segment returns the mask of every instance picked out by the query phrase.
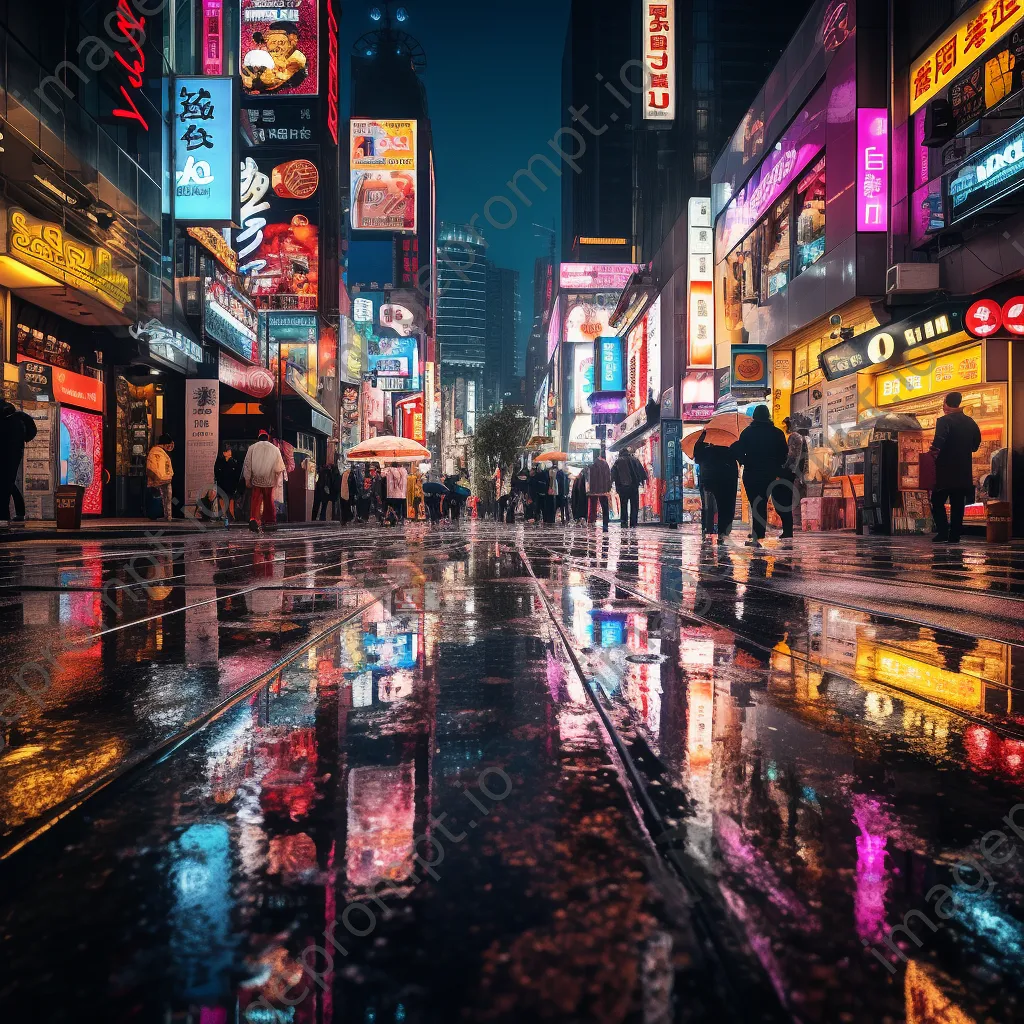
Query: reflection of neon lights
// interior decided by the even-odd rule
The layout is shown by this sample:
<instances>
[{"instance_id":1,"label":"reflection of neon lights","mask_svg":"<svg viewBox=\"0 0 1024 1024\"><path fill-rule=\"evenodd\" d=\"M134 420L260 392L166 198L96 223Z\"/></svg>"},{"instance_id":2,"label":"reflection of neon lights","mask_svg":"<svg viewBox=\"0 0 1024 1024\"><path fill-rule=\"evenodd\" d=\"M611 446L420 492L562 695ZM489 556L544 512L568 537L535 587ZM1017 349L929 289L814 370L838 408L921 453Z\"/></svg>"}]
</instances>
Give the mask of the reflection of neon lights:
<instances>
[{"instance_id":1,"label":"reflection of neon lights","mask_svg":"<svg viewBox=\"0 0 1024 1024\"><path fill-rule=\"evenodd\" d=\"M855 915L859 937L868 942L879 941L883 936L886 924L885 909L885 900L889 884L885 864L887 836L876 830L883 819L879 802L856 794L854 798L854 821L861 833L855 837L858 858L855 897Z\"/></svg>"}]
</instances>

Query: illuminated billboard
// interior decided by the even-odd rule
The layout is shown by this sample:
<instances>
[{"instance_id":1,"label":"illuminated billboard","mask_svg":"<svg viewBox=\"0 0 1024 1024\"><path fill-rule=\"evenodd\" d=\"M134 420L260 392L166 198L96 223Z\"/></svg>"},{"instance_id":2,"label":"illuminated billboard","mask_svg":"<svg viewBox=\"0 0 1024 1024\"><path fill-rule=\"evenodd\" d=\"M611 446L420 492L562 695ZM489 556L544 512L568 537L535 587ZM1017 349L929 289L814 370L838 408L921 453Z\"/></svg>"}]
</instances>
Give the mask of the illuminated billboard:
<instances>
[{"instance_id":1,"label":"illuminated billboard","mask_svg":"<svg viewBox=\"0 0 1024 1024\"><path fill-rule=\"evenodd\" d=\"M644 120L670 121L674 119L676 76L674 47L675 23L674 0L644 0L642 6L642 37L644 46L645 84L643 103Z\"/></svg>"},{"instance_id":2,"label":"illuminated billboard","mask_svg":"<svg viewBox=\"0 0 1024 1024\"><path fill-rule=\"evenodd\" d=\"M559 267L559 285L561 289L596 291L607 289L622 289L639 266L635 264L562 263Z\"/></svg>"},{"instance_id":3,"label":"illuminated billboard","mask_svg":"<svg viewBox=\"0 0 1024 1024\"><path fill-rule=\"evenodd\" d=\"M283 161L261 157L245 157L241 174L241 229L234 234L234 246L238 253L240 274L251 279L249 293L260 307L311 310L317 309L319 266L318 202L316 195L320 177L314 164L305 158Z\"/></svg>"},{"instance_id":4,"label":"illuminated billboard","mask_svg":"<svg viewBox=\"0 0 1024 1024\"><path fill-rule=\"evenodd\" d=\"M176 96L173 117L175 172L175 217L179 222L206 225L235 222L237 216L239 187L235 149L237 107L233 79L226 77L179 76L175 81Z\"/></svg>"},{"instance_id":5,"label":"illuminated billboard","mask_svg":"<svg viewBox=\"0 0 1024 1024\"><path fill-rule=\"evenodd\" d=\"M687 332L687 364L688 368L712 369L714 365L714 314L713 291L713 230L711 226L711 200L707 198L690 198L688 205Z\"/></svg>"},{"instance_id":6,"label":"illuminated billboard","mask_svg":"<svg viewBox=\"0 0 1024 1024\"><path fill-rule=\"evenodd\" d=\"M240 74L243 93L252 96L309 96L317 94L318 6L315 0L241 0Z\"/></svg>"},{"instance_id":7,"label":"illuminated billboard","mask_svg":"<svg viewBox=\"0 0 1024 1024\"><path fill-rule=\"evenodd\" d=\"M400 231L416 232L416 120L385 120L351 119L350 126L351 221L352 230Z\"/></svg>"}]
</instances>

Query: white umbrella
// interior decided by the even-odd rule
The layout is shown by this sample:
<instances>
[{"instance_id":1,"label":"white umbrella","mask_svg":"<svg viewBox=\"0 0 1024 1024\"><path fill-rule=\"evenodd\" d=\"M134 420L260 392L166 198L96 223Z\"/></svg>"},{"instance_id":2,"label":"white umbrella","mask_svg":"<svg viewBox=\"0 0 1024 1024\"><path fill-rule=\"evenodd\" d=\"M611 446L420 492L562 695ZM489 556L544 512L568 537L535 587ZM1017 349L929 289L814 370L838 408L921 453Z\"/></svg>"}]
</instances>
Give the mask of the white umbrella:
<instances>
[{"instance_id":1,"label":"white umbrella","mask_svg":"<svg viewBox=\"0 0 1024 1024\"><path fill-rule=\"evenodd\" d=\"M431 456L429 449L412 439L390 435L383 435L363 441L348 450L345 458L354 462L379 460L393 462L417 462L429 460Z\"/></svg>"}]
</instances>

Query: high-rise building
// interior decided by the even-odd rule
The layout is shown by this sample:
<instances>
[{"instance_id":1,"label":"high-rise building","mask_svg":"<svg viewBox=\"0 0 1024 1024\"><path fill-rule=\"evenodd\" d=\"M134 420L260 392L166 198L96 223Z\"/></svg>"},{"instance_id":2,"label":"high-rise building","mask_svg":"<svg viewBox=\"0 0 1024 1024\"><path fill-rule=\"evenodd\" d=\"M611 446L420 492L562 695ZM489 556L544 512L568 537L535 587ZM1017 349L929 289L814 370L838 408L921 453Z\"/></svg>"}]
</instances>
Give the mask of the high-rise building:
<instances>
[{"instance_id":1,"label":"high-rise building","mask_svg":"<svg viewBox=\"0 0 1024 1024\"><path fill-rule=\"evenodd\" d=\"M440 354L442 383L454 389L456 425L461 422L463 432L471 433L475 426L476 412L482 408L487 330L487 274L486 243L483 237L469 225L442 224L438 235L436 336Z\"/></svg>"},{"instance_id":2,"label":"high-rise building","mask_svg":"<svg viewBox=\"0 0 1024 1024\"><path fill-rule=\"evenodd\" d=\"M515 376L516 341L520 326L519 279L518 271L497 266L492 260L486 260L486 333L483 407L493 411L500 408Z\"/></svg>"},{"instance_id":3,"label":"high-rise building","mask_svg":"<svg viewBox=\"0 0 1024 1024\"><path fill-rule=\"evenodd\" d=\"M554 265L552 257L539 257L535 259L533 285L533 305L531 323L527 346L525 364L525 397L528 405L533 402L547 368L548 359L547 348L547 317L551 308L554 291Z\"/></svg>"}]
</instances>

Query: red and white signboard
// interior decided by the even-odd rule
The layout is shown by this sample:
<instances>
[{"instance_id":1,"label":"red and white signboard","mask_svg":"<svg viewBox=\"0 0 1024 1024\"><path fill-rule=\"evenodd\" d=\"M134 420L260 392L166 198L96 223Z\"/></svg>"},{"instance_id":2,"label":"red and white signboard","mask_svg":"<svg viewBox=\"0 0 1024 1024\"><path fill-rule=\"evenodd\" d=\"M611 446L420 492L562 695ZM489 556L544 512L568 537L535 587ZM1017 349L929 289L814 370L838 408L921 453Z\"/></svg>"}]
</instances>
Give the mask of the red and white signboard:
<instances>
[{"instance_id":1,"label":"red and white signboard","mask_svg":"<svg viewBox=\"0 0 1024 1024\"><path fill-rule=\"evenodd\" d=\"M644 1L642 5L642 38L644 42L645 86L643 102L644 120L670 121L674 119L676 83L675 78L674 40L675 24L674 0L662 0L655 2Z\"/></svg>"},{"instance_id":2,"label":"red and white signboard","mask_svg":"<svg viewBox=\"0 0 1024 1024\"><path fill-rule=\"evenodd\" d=\"M999 303L991 299L982 299L972 304L968 309L964 317L964 324L969 333L977 337L983 338L992 335L1000 329L1002 321L1002 315Z\"/></svg>"},{"instance_id":3,"label":"red and white signboard","mask_svg":"<svg viewBox=\"0 0 1024 1024\"><path fill-rule=\"evenodd\" d=\"M1002 307L1001 316L1004 328L1009 332L1016 335L1024 335L1024 296L1015 296L1008 300Z\"/></svg>"},{"instance_id":4,"label":"red and white signboard","mask_svg":"<svg viewBox=\"0 0 1024 1024\"><path fill-rule=\"evenodd\" d=\"M691 198L688 203L687 352L687 367L693 369L710 369L714 367L713 257L713 230L711 226L711 198Z\"/></svg>"}]
</instances>

